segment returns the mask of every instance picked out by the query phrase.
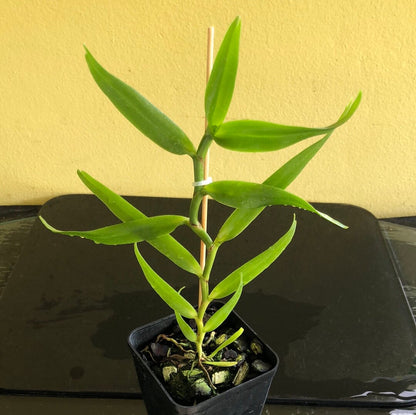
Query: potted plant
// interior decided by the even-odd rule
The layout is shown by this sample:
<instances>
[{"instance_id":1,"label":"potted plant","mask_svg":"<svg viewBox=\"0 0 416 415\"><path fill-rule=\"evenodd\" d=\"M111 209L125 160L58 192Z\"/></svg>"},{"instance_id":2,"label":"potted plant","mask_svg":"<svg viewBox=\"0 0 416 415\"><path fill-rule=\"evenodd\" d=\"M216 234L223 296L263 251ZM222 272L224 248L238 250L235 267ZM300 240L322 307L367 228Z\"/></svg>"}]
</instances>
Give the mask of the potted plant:
<instances>
[{"instance_id":1,"label":"potted plant","mask_svg":"<svg viewBox=\"0 0 416 415\"><path fill-rule=\"evenodd\" d=\"M79 178L111 211L122 223L98 229L85 231L57 230L40 217L46 227L55 233L89 239L101 244L115 245L132 244L140 267L149 284L175 313L132 332L129 340L149 413L260 414L278 362L277 357L233 311L242 293L243 287L262 273L286 248L294 236L296 225L295 217L284 234L268 249L258 254L223 279L214 287L210 287L210 275L217 253L222 245L236 237L269 205L288 205L309 211L338 226L345 228L343 224L316 209L309 203L285 190L329 138L334 130L350 119L360 103L361 94L349 104L336 122L324 128L297 127L250 120L224 121L232 98L237 71L241 22L237 17L227 31L215 60L205 93L205 106L207 127L197 148L182 130L141 95L105 70L86 49L86 60L94 80L120 112L147 137L169 152L190 157L194 166L193 193L186 216L166 215L148 217L124 199L83 171L78 171ZM212 143L233 151L260 152L279 150L305 139L323 134L321 139L297 154L262 183L223 180L214 182L204 177L204 159ZM182 294L180 287L173 287L153 269L140 252L139 242L147 242L176 264L180 270L194 275L199 281L200 298L196 307ZM204 195L235 209L222 225L217 235L213 238L200 223L200 207ZM179 226L186 226L205 244L207 251L205 264L201 266L190 252L170 234ZM227 297L224 303L216 302ZM187 392L178 391L183 386ZM192 397L186 402L188 392Z\"/></svg>"}]
</instances>

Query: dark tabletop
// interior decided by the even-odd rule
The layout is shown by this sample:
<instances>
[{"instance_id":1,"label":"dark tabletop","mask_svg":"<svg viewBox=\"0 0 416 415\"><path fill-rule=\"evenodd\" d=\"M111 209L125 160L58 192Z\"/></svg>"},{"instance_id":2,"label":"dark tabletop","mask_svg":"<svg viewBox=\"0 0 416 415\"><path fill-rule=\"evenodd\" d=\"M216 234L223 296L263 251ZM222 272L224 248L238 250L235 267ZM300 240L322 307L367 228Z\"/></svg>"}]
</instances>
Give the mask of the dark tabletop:
<instances>
[{"instance_id":1,"label":"dark tabletop","mask_svg":"<svg viewBox=\"0 0 416 415\"><path fill-rule=\"evenodd\" d=\"M49 396L43 396L37 393L23 393L10 390L0 395L0 408L6 413L15 414L26 413L42 414L57 413L64 414L68 413L99 414L146 414L142 400L132 395L127 399L103 397L98 399L93 396L77 397L69 397L62 393L49 394ZM405 218L394 218L379 221L379 226L391 249L392 255L397 266L403 287L412 310L416 310L416 274L414 270L416 263L416 230L408 226L415 226L415 217L407 217ZM39 206L5 206L0 208L0 292L8 283L11 271L18 259L23 246L32 228ZM326 414L341 414L352 411L363 414L378 413L395 413L395 408L376 409L364 408L340 408L313 406L302 406L278 404L270 404L265 407L264 414L293 414L307 414L311 413ZM411 413L416 409L412 408L403 408Z\"/></svg>"}]
</instances>

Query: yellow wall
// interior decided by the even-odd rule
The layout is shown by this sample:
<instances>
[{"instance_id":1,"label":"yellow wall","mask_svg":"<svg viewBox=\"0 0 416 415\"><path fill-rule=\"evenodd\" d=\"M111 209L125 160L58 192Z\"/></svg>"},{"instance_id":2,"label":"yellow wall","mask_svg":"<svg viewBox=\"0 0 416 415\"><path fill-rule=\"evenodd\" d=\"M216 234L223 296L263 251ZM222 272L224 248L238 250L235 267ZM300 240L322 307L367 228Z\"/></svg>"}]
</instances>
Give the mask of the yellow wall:
<instances>
[{"instance_id":1,"label":"yellow wall","mask_svg":"<svg viewBox=\"0 0 416 415\"><path fill-rule=\"evenodd\" d=\"M79 167L122 194L191 196L191 162L187 157L168 154L146 139L116 111L94 83L85 63L82 44L86 44L103 66L134 87L173 119L197 143L203 130L203 100L205 79L206 27L214 24L216 32L216 51L226 29L237 14L242 18L240 65L234 98L228 119L253 118L289 124L321 127L335 121L351 98L363 90L362 105L349 123L337 131L300 178L288 189L309 200L352 203L366 208L379 217L416 214L415 168L416 158L416 0L229 0L0 0L0 204L24 204L39 203L59 194L86 192L75 173ZM211 154L211 172L214 179L237 179L262 181L290 156L306 145L301 144L279 153L252 154L230 153L214 147Z\"/></svg>"}]
</instances>

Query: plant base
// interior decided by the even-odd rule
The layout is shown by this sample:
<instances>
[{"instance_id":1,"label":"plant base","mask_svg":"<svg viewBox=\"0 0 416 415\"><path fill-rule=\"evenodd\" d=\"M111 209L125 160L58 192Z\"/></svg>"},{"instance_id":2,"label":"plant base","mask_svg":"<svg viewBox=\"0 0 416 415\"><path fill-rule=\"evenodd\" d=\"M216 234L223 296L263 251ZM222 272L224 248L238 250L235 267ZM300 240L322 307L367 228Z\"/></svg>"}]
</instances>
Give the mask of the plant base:
<instances>
[{"instance_id":1,"label":"plant base","mask_svg":"<svg viewBox=\"0 0 416 415\"><path fill-rule=\"evenodd\" d=\"M128 339L128 343L132 353L140 385L147 410L149 415L199 414L210 415L226 414L231 415L260 415L267 397L269 388L278 366L278 357L263 341L264 349L263 353L271 367L268 371L246 381L239 385L226 390L195 405L189 406L178 403L174 400L148 364L146 358L139 352L156 337L170 328L176 322L174 314L133 330ZM224 324L237 329L243 326L245 335L250 338L258 338L257 334L235 313L233 312Z\"/></svg>"}]
</instances>

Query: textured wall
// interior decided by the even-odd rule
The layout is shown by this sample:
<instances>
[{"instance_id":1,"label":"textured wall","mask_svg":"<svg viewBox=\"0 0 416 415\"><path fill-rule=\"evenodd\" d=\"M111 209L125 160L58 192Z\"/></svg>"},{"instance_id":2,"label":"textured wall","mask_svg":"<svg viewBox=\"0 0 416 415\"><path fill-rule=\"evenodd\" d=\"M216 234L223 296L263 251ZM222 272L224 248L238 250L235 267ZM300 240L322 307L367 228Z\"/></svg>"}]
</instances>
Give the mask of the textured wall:
<instances>
[{"instance_id":1,"label":"textured wall","mask_svg":"<svg viewBox=\"0 0 416 415\"><path fill-rule=\"evenodd\" d=\"M76 169L81 168L122 194L191 196L192 166L189 158L165 153L144 137L116 111L94 83L85 64L82 47L84 43L107 69L137 89L171 118L197 143L203 131L203 100L205 80L206 28L214 24L216 51L226 29L237 14L242 18L241 54L236 88L228 119L251 118L296 125L323 126L335 121L351 98L363 90L362 105L351 121L337 131L300 178L288 189L309 200L352 203L367 208L378 216L416 215L415 167L416 163L416 0L280 0L276 1L170 0L74 0L62 1L40 0L0 0L0 161L0 204L25 204L43 202L55 195L86 191L76 176ZM304 143L278 153L251 154L231 153L214 147L211 154L211 172L214 179L238 179L262 181L290 156L304 147Z\"/></svg>"}]
</instances>

